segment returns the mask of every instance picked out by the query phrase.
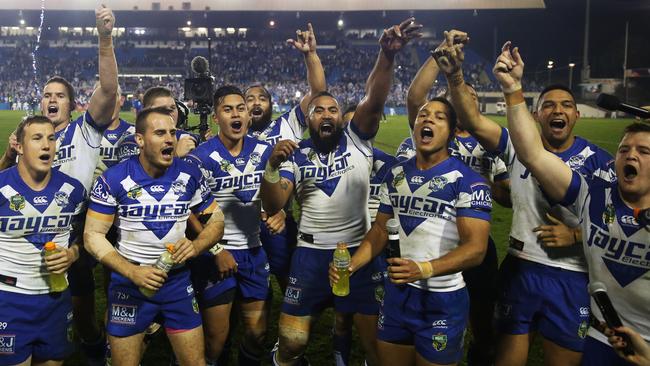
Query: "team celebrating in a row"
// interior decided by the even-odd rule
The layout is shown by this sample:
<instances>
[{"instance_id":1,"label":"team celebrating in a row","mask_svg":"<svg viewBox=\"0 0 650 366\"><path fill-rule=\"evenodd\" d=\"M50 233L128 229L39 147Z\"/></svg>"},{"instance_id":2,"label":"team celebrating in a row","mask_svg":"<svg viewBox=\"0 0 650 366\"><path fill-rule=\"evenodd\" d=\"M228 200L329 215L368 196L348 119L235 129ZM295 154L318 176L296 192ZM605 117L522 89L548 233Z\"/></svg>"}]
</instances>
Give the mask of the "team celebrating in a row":
<instances>
[{"instance_id":1,"label":"team celebrating in a row","mask_svg":"<svg viewBox=\"0 0 650 366\"><path fill-rule=\"evenodd\" d=\"M463 48L470 40L466 33L450 30L418 72L408 91L407 106L410 132L393 157L372 146L393 80L395 57L409 41L422 35L413 17L384 31L379 41L379 54L365 86L365 98L344 111L327 88L312 26L287 42L303 55L310 89L297 107L273 120L271 94L261 83L244 89L224 85L215 91L213 120L219 133L201 137L176 129L179 114L186 113L166 87L149 88L133 126L118 117L123 102L111 36L115 20L110 8L96 10L99 39L99 79L87 110L73 122L74 91L68 80L52 77L43 87L40 116L26 116L19 124L0 163L0 365L60 365L71 352L74 338L78 338L89 365L139 365L151 334L163 327L174 352L173 363L192 366L226 364L232 345L231 319L242 326L237 365L258 365L267 357L275 365L303 365L312 325L325 308L334 307L335 318L332 331L336 366L349 364L353 325L357 330L367 365L454 365L462 359L466 327L471 330L468 365L525 365L534 334L541 335L546 365L650 365L650 290L650 226L638 215L650 206L650 126L638 123L628 126L615 156L571 132L580 115L571 90L558 84L546 87L530 114L521 88L524 64L518 48L505 43L493 69L507 103L508 130L480 114L477 92L463 80ZM514 211L508 253L499 269L495 244L489 235L492 199ZM610 330L588 294L589 282L605 285L625 327ZM270 355L265 346L273 274L284 292L276 345ZM349 296L333 296L331 286L341 278L331 259L338 243L345 243L351 254ZM93 269L98 262L105 266L106 329L95 316ZM400 257L386 257L387 223L391 219L398 220ZM448 95L428 99L429 92L440 72L447 78ZM52 275L67 273L69 290L52 292L47 281ZM43 249L48 242L56 243L57 253L43 256ZM174 264L161 260L168 251Z\"/></svg>"}]
</instances>

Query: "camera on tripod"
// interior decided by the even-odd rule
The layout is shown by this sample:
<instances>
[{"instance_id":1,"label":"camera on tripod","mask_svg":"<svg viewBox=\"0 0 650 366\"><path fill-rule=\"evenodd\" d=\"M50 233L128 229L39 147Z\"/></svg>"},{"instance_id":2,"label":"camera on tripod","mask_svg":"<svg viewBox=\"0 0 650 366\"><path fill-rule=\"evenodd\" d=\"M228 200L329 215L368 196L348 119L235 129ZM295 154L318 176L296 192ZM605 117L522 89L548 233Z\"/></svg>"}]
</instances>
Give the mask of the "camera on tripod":
<instances>
[{"instance_id":1,"label":"camera on tripod","mask_svg":"<svg viewBox=\"0 0 650 366\"><path fill-rule=\"evenodd\" d=\"M191 62L191 69L198 77L184 79L184 100L188 101L193 100L192 112L200 116L200 122L198 128L202 139L209 127L208 122L208 117L212 112L214 88L214 79L210 74L208 60L201 56L195 56ZM187 130L194 130L196 127L183 126Z\"/></svg>"}]
</instances>

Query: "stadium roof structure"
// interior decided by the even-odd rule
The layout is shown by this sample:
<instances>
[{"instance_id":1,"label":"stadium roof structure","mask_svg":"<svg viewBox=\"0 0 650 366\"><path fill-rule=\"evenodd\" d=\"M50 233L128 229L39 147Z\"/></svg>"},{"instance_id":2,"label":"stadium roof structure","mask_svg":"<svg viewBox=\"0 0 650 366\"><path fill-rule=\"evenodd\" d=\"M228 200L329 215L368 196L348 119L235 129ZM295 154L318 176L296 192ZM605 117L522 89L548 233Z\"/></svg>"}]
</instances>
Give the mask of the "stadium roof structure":
<instances>
[{"instance_id":1,"label":"stadium roof structure","mask_svg":"<svg viewBox=\"0 0 650 366\"><path fill-rule=\"evenodd\" d=\"M112 0L107 3L113 10L136 10L145 11L150 10L197 11L332 11L431 10L494 9L545 9L545 0L399 0L339 0L317 1L287 0L147 0L135 3L131 0ZM46 0L46 10L88 10L98 6L99 0ZM40 10L44 0L23 0L21 1L0 1L0 10Z\"/></svg>"}]
</instances>

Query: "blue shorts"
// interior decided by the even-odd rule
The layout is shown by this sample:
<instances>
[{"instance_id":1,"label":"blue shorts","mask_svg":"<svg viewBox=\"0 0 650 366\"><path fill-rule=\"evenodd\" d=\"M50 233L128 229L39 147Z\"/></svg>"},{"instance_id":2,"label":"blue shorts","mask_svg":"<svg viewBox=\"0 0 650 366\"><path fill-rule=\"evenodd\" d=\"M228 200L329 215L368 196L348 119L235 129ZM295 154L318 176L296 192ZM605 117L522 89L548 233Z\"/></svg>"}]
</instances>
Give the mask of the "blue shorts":
<instances>
[{"instance_id":1,"label":"blue shorts","mask_svg":"<svg viewBox=\"0 0 650 366\"><path fill-rule=\"evenodd\" d=\"M265 222L260 222L260 237L263 247L267 254L270 267L270 272L277 277L288 277L291 261L291 257L296 246L297 238L297 225L290 212L287 212L287 217L285 221L285 230L277 234L272 234L268 229Z\"/></svg>"},{"instance_id":2,"label":"blue shorts","mask_svg":"<svg viewBox=\"0 0 650 366\"><path fill-rule=\"evenodd\" d=\"M466 288L448 292L431 292L408 285L395 285L385 280L385 294L378 320L378 329L377 338L382 341L397 344L414 345L416 352L428 361L437 364L449 364L459 362L463 355L464 332L468 321L469 305L469 298Z\"/></svg>"},{"instance_id":3,"label":"blue shorts","mask_svg":"<svg viewBox=\"0 0 650 366\"><path fill-rule=\"evenodd\" d=\"M539 331L545 339L549 340L565 348L581 353L589 324L589 312L590 300L587 289L588 277L586 273L566 270L560 268L552 267L521 259L508 255L502 264L500 271L500 287L496 310L497 328L501 333L516 335Z\"/></svg>"},{"instance_id":4,"label":"blue shorts","mask_svg":"<svg viewBox=\"0 0 650 366\"><path fill-rule=\"evenodd\" d=\"M282 306L282 312L294 316L305 316L318 314L327 307L334 306L335 311L343 313L359 313L369 315L377 315L379 310L379 302L383 296L383 276L380 257L376 257L367 265L355 272L350 278L350 294L344 297L334 296L329 281L329 264L332 260L334 249L330 250L298 247L293 254L289 279ZM354 254L357 248L350 248L350 253Z\"/></svg>"},{"instance_id":5,"label":"blue shorts","mask_svg":"<svg viewBox=\"0 0 650 366\"><path fill-rule=\"evenodd\" d=\"M207 253L193 260L191 265L192 273L192 280L197 292L199 303L202 308L210 307L221 303L215 300L231 289L236 289L239 297L246 299L265 300L269 293L269 264L264 249L259 247L248 249L228 250L233 256L238 265L237 271L234 275L223 280L218 279L219 274L214 255Z\"/></svg>"},{"instance_id":6,"label":"blue shorts","mask_svg":"<svg viewBox=\"0 0 650 366\"><path fill-rule=\"evenodd\" d=\"M176 332L193 329L201 325L201 318L190 279L189 270L185 269L179 269L169 273L166 281L157 293L150 298L143 295L134 283L116 272L112 272L109 287L107 300L108 322L106 330L110 336L124 337L142 333L155 319L163 324L168 332Z\"/></svg>"},{"instance_id":7,"label":"blue shorts","mask_svg":"<svg viewBox=\"0 0 650 366\"><path fill-rule=\"evenodd\" d=\"M36 295L29 295L0 291L0 365L14 365L25 361L30 355L36 360L64 360L73 350L72 318L71 296L69 290L59 293Z\"/></svg>"},{"instance_id":8,"label":"blue shorts","mask_svg":"<svg viewBox=\"0 0 650 366\"><path fill-rule=\"evenodd\" d=\"M629 363L617 355L613 348L609 344L605 344L592 337L588 336L585 340L581 365L586 366L629 366Z\"/></svg>"}]
</instances>

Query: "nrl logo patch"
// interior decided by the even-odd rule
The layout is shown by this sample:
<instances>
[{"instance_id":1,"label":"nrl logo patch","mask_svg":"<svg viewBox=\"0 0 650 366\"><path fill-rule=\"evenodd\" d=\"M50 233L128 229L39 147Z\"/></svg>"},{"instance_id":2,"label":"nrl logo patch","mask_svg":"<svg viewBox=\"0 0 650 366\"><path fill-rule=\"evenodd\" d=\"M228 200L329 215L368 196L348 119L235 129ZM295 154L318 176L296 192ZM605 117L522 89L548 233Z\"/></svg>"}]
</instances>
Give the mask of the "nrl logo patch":
<instances>
[{"instance_id":1,"label":"nrl logo patch","mask_svg":"<svg viewBox=\"0 0 650 366\"><path fill-rule=\"evenodd\" d=\"M308 154L308 158L309 160L313 160L316 156L316 152L312 149L313 150L310 150Z\"/></svg>"},{"instance_id":2,"label":"nrl logo patch","mask_svg":"<svg viewBox=\"0 0 650 366\"><path fill-rule=\"evenodd\" d=\"M432 178L430 182L429 183L429 189L430 189L434 192L440 191L441 190L446 186L448 182L447 178L446 178L442 176L437 176L433 178Z\"/></svg>"},{"instance_id":3,"label":"nrl logo patch","mask_svg":"<svg viewBox=\"0 0 650 366\"><path fill-rule=\"evenodd\" d=\"M232 168L232 164L226 160L222 160L224 161L221 161L220 166L221 170L225 172L229 172Z\"/></svg>"},{"instance_id":4,"label":"nrl logo patch","mask_svg":"<svg viewBox=\"0 0 650 366\"><path fill-rule=\"evenodd\" d=\"M608 204L605 211L602 216L604 224L609 225L614 223L616 216L616 212L614 207L612 204Z\"/></svg>"},{"instance_id":5,"label":"nrl logo patch","mask_svg":"<svg viewBox=\"0 0 650 366\"><path fill-rule=\"evenodd\" d=\"M55 193L54 197L56 204L60 207L66 207L69 203L69 197L67 193L60 191L59 191Z\"/></svg>"},{"instance_id":6,"label":"nrl logo patch","mask_svg":"<svg viewBox=\"0 0 650 366\"><path fill-rule=\"evenodd\" d=\"M447 346L448 338L446 334L439 333L432 336L432 344L433 348L437 351L443 351Z\"/></svg>"},{"instance_id":7,"label":"nrl logo patch","mask_svg":"<svg viewBox=\"0 0 650 366\"><path fill-rule=\"evenodd\" d=\"M127 197L134 200L140 197L142 193L142 187L138 185L129 190L127 193Z\"/></svg>"},{"instance_id":8,"label":"nrl logo patch","mask_svg":"<svg viewBox=\"0 0 650 366\"><path fill-rule=\"evenodd\" d=\"M589 326L586 321L583 320L580 325L578 329L578 336L583 339L586 338L589 327Z\"/></svg>"},{"instance_id":9,"label":"nrl logo patch","mask_svg":"<svg viewBox=\"0 0 650 366\"><path fill-rule=\"evenodd\" d=\"M25 206L25 199L22 195L18 194L14 195L14 196L10 197L9 203L9 207L11 210L18 211L22 210Z\"/></svg>"},{"instance_id":10,"label":"nrl logo patch","mask_svg":"<svg viewBox=\"0 0 650 366\"><path fill-rule=\"evenodd\" d=\"M173 193L180 196L186 192L186 184L184 181L180 180L177 180L173 182L171 186Z\"/></svg>"},{"instance_id":11,"label":"nrl logo patch","mask_svg":"<svg viewBox=\"0 0 650 366\"><path fill-rule=\"evenodd\" d=\"M392 183L394 187L396 187L400 185L405 179L405 175L403 171L402 171L395 176Z\"/></svg>"}]
</instances>

